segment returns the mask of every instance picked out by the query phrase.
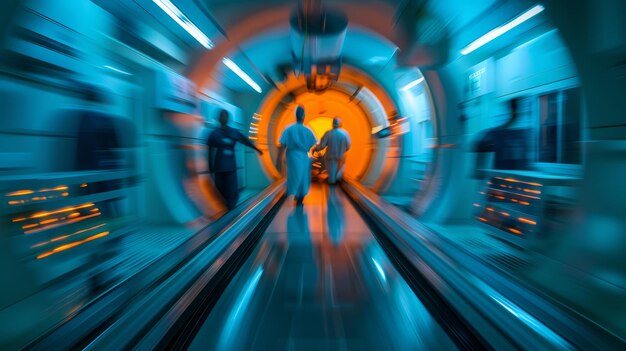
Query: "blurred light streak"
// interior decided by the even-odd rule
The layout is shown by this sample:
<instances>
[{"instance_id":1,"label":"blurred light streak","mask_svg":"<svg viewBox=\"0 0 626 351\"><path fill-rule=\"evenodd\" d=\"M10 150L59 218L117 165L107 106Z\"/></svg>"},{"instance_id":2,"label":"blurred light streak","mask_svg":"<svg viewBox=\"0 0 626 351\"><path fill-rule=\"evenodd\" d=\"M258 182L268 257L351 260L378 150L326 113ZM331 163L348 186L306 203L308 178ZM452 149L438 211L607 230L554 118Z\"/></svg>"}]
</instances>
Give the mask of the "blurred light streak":
<instances>
[{"instance_id":1,"label":"blurred light streak","mask_svg":"<svg viewBox=\"0 0 626 351\"><path fill-rule=\"evenodd\" d=\"M48 212L44 211L45 212L39 212L29 217L31 219L40 218L55 214L58 214L73 211L80 209L88 208L94 206L93 202L92 203L84 204L82 205L63 208L62 209Z\"/></svg>"},{"instance_id":2,"label":"blurred light streak","mask_svg":"<svg viewBox=\"0 0 626 351\"><path fill-rule=\"evenodd\" d=\"M263 273L263 267L259 266L255 272L247 282L239 296L238 296L236 304L232 310L224 327L224 331L220 340L218 350L227 350L232 348L233 343L233 339L240 330L238 327L239 321L244 314L240 314L241 311L246 309L251 299L261 277Z\"/></svg>"},{"instance_id":3,"label":"blurred light streak","mask_svg":"<svg viewBox=\"0 0 626 351\"><path fill-rule=\"evenodd\" d=\"M536 5L511 21L492 30L477 39L461 50L461 55L466 55L474 51L483 46L512 29L533 17L542 12L545 8L541 5Z\"/></svg>"},{"instance_id":4,"label":"blurred light streak","mask_svg":"<svg viewBox=\"0 0 626 351\"><path fill-rule=\"evenodd\" d=\"M35 192L32 190L18 190L20 191L10 192L12 193L7 193L6 196L16 196L32 194Z\"/></svg>"},{"instance_id":5,"label":"blurred light streak","mask_svg":"<svg viewBox=\"0 0 626 351\"><path fill-rule=\"evenodd\" d=\"M64 225L75 223L91 218L101 215L101 214L102 213L98 212L93 214L81 217L78 217L67 221L44 227L41 227L33 230L29 230L24 232L26 234L31 234L45 230L46 230L58 227Z\"/></svg>"},{"instance_id":6,"label":"blurred light streak","mask_svg":"<svg viewBox=\"0 0 626 351\"><path fill-rule=\"evenodd\" d=\"M529 224L534 225L538 224L534 221L521 217L519 217L518 220L524 223L525 223Z\"/></svg>"},{"instance_id":7,"label":"blurred light streak","mask_svg":"<svg viewBox=\"0 0 626 351\"><path fill-rule=\"evenodd\" d=\"M98 229L106 225L106 223L104 223L92 227L80 230L70 234L67 234L56 237L48 241L42 242L32 246L31 248L41 247L50 243L60 241L72 236L78 235L93 230Z\"/></svg>"},{"instance_id":8,"label":"blurred light streak","mask_svg":"<svg viewBox=\"0 0 626 351\"><path fill-rule=\"evenodd\" d=\"M409 83L400 89L403 91L406 91L416 86L424 81L424 77L422 77Z\"/></svg>"},{"instance_id":9,"label":"blurred light streak","mask_svg":"<svg viewBox=\"0 0 626 351\"><path fill-rule=\"evenodd\" d=\"M380 275L384 282L386 282L386 276L383 269L382 268L378 262L372 257L373 258L371 258L375 266L378 271L379 275Z\"/></svg>"},{"instance_id":10,"label":"blurred light streak","mask_svg":"<svg viewBox=\"0 0 626 351\"><path fill-rule=\"evenodd\" d=\"M105 68L121 74L131 76L129 75L133 75L131 73L127 72L112 66L106 65L102 67L104 67Z\"/></svg>"},{"instance_id":11,"label":"blurred light streak","mask_svg":"<svg viewBox=\"0 0 626 351\"><path fill-rule=\"evenodd\" d=\"M194 24L173 4L168 0L152 0L156 4L167 14L192 36L201 44L207 49L212 49L214 45L210 39Z\"/></svg>"},{"instance_id":12,"label":"blurred light streak","mask_svg":"<svg viewBox=\"0 0 626 351\"><path fill-rule=\"evenodd\" d=\"M518 235L522 235L524 233L516 229L512 228L508 228L508 232L509 230L510 232Z\"/></svg>"},{"instance_id":13,"label":"blurred light streak","mask_svg":"<svg viewBox=\"0 0 626 351\"><path fill-rule=\"evenodd\" d=\"M256 91L259 93L263 92L262 91L259 85L247 74L236 64L230 59L228 58L223 58L223 63L236 74L245 82L250 86Z\"/></svg>"},{"instance_id":14,"label":"blurred light streak","mask_svg":"<svg viewBox=\"0 0 626 351\"><path fill-rule=\"evenodd\" d=\"M564 339L539 321L525 311L520 308L503 297L494 294L490 294L490 297L507 311L516 317L533 330L555 345L560 349L572 349L570 344Z\"/></svg>"}]
</instances>

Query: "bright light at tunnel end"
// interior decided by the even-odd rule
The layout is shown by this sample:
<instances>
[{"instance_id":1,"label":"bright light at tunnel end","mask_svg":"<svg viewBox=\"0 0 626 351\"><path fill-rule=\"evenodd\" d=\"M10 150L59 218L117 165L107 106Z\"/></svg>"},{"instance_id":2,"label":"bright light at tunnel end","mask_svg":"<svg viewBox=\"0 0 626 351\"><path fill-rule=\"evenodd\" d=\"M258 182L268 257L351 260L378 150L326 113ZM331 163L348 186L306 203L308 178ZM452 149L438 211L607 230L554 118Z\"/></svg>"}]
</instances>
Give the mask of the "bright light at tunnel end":
<instances>
[{"instance_id":1,"label":"bright light at tunnel end","mask_svg":"<svg viewBox=\"0 0 626 351\"><path fill-rule=\"evenodd\" d=\"M259 93L263 92L262 91L259 85L253 80L236 64L230 59L228 58L223 58L223 63L235 73L256 91Z\"/></svg>"},{"instance_id":2,"label":"bright light at tunnel end","mask_svg":"<svg viewBox=\"0 0 626 351\"><path fill-rule=\"evenodd\" d=\"M192 36L201 44L207 49L212 49L214 45L210 39L196 26L173 4L168 0L152 0L157 5L167 14Z\"/></svg>"},{"instance_id":3,"label":"bright light at tunnel end","mask_svg":"<svg viewBox=\"0 0 626 351\"><path fill-rule=\"evenodd\" d=\"M474 51L488 43L526 21L540 13L545 9L542 5L536 5L511 21L492 30L471 43L460 51L462 55L466 55Z\"/></svg>"}]
</instances>

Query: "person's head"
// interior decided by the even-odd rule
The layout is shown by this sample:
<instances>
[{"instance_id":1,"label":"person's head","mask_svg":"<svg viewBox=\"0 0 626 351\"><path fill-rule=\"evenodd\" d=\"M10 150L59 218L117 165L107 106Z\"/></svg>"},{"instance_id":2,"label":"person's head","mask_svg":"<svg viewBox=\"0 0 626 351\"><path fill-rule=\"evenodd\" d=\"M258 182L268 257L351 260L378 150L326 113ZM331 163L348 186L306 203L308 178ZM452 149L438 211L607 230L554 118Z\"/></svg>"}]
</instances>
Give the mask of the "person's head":
<instances>
[{"instance_id":1,"label":"person's head","mask_svg":"<svg viewBox=\"0 0 626 351\"><path fill-rule=\"evenodd\" d=\"M305 114L304 108L302 105L298 105L295 110L296 121L299 123L303 123Z\"/></svg>"},{"instance_id":2,"label":"person's head","mask_svg":"<svg viewBox=\"0 0 626 351\"><path fill-rule=\"evenodd\" d=\"M219 121L222 127L227 125L229 117L229 113L226 110L222 109L219 114Z\"/></svg>"},{"instance_id":3,"label":"person's head","mask_svg":"<svg viewBox=\"0 0 626 351\"><path fill-rule=\"evenodd\" d=\"M341 127L342 123L341 124L341 119L337 116L333 118L332 125L334 129Z\"/></svg>"}]
</instances>

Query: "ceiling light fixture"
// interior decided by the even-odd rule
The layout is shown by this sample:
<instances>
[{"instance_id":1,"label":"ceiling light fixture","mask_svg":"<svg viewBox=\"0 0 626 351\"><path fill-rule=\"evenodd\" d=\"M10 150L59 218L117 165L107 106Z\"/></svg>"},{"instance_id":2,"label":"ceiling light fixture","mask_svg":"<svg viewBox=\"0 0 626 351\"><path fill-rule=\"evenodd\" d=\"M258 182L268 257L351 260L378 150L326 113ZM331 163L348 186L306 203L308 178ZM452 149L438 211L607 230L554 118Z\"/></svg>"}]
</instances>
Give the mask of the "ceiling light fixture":
<instances>
[{"instance_id":1,"label":"ceiling light fixture","mask_svg":"<svg viewBox=\"0 0 626 351\"><path fill-rule=\"evenodd\" d=\"M214 45L212 41L197 27L169 0L152 0L157 5L191 35L201 44L206 48L209 49L213 48Z\"/></svg>"},{"instance_id":2,"label":"ceiling light fixture","mask_svg":"<svg viewBox=\"0 0 626 351\"><path fill-rule=\"evenodd\" d=\"M259 85L246 74L241 68L230 59L228 58L223 58L223 63L235 73L244 81L249 85L256 91L259 93L263 92L262 91Z\"/></svg>"},{"instance_id":3,"label":"ceiling light fixture","mask_svg":"<svg viewBox=\"0 0 626 351\"><path fill-rule=\"evenodd\" d=\"M493 40L507 32L517 26L535 16L543 11L544 7L541 5L536 5L522 14L517 17L509 22L494 29L477 39L461 50L461 55L466 55L472 52Z\"/></svg>"},{"instance_id":4,"label":"ceiling light fixture","mask_svg":"<svg viewBox=\"0 0 626 351\"><path fill-rule=\"evenodd\" d=\"M402 91L406 91L416 86L424 81L424 77L422 77L418 79L409 83L402 88L401 89Z\"/></svg>"}]
</instances>

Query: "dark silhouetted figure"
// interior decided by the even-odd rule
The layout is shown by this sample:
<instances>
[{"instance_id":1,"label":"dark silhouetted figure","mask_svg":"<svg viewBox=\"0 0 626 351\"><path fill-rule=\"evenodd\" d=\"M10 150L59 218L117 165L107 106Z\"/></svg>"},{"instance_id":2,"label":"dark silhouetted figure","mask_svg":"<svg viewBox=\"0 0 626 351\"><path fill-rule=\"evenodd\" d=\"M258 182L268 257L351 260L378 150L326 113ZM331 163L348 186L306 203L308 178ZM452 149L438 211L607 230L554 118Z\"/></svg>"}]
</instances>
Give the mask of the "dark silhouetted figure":
<instances>
[{"instance_id":1,"label":"dark silhouetted figure","mask_svg":"<svg viewBox=\"0 0 626 351\"><path fill-rule=\"evenodd\" d=\"M235 153L235 146L237 142L256 150L259 155L264 154L251 141L240 132L234 128L228 126L229 113L225 110L221 110L219 116L220 128L214 130L210 135L207 141L209 160L209 169L212 174L215 185L229 210L235 207L239 199L239 195L236 160Z\"/></svg>"},{"instance_id":2,"label":"dark silhouetted figure","mask_svg":"<svg viewBox=\"0 0 626 351\"><path fill-rule=\"evenodd\" d=\"M479 141L473 150L479 153L494 152L494 162L493 169L516 170L528 169L528 137L526 129L512 128L518 119L519 115L517 107L518 107L518 102L516 98L509 101L511 115L507 122L497 127L490 129Z\"/></svg>"}]
</instances>

